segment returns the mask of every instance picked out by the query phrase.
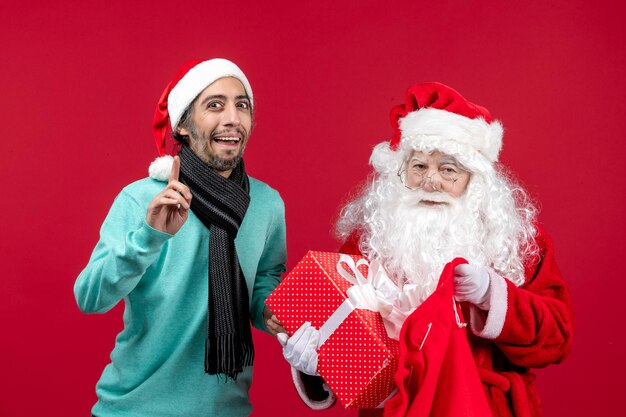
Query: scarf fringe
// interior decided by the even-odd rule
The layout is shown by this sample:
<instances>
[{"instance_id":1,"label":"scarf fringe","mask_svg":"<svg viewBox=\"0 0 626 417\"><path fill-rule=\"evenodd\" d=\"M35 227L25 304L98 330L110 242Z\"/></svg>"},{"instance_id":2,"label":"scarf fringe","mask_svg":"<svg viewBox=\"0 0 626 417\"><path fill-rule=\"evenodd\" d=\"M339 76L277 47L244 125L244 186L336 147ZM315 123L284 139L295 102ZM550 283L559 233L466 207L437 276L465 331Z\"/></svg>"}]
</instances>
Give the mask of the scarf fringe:
<instances>
[{"instance_id":1,"label":"scarf fringe","mask_svg":"<svg viewBox=\"0 0 626 417\"><path fill-rule=\"evenodd\" d=\"M212 375L218 374L222 374L228 378L236 380L239 373L243 372L243 367L252 366L254 359L254 350L252 346L245 343L236 343L237 335L233 334L228 334L216 338L213 340L207 336L205 351L205 372Z\"/></svg>"}]
</instances>

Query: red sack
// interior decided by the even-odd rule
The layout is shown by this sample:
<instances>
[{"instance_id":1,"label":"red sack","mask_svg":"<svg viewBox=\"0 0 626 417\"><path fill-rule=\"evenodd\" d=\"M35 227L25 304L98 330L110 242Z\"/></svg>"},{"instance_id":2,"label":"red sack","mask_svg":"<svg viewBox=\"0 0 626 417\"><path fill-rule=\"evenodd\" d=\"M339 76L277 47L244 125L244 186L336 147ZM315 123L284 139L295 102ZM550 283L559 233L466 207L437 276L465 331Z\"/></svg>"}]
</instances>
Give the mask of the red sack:
<instances>
[{"instance_id":1,"label":"red sack","mask_svg":"<svg viewBox=\"0 0 626 417\"><path fill-rule=\"evenodd\" d=\"M416 416L423 417L488 417L492 416L470 348L465 324L459 307L453 297L453 271L455 266L467 262L463 259L457 258L445 266L436 291L428 298L406 319L400 334L400 353L398 370L395 377L399 393L385 403L384 417Z\"/></svg>"}]
</instances>

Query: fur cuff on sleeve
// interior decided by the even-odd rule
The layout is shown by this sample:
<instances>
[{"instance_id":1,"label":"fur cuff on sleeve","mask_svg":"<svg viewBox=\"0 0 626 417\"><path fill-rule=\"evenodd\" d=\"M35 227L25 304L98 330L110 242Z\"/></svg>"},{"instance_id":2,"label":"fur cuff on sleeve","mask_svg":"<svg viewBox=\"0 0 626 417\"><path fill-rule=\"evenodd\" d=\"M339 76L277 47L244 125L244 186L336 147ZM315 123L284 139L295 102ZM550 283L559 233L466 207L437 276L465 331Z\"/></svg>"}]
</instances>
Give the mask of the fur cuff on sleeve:
<instances>
[{"instance_id":1,"label":"fur cuff on sleeve","mask_svg":"<svg viewBox=\"0 0 626 417\"><path fill-rule=\"evenodd\" d=\"M303 373L292 367L291 370L294 385L299 395L305 404L312 409L317 410L321 410L329 408L334 405L336 401L336 397L330 388L326 385L321 377L315 376L310 376Z\"/></svg>"},{"instance_id":2,"label":"fur cuff on sleeve","mask_svg":"<svg viewBox=\"0 0 626 417\"><path fill-rule=\"evenodd\" d=\"M488 312L484 312L475 306L470 306L470 325L473 333L477 336L488 339L494 339L498 337L502 331L507 313L508 294L507 285L505 279L492 270L488 269L490 280L490 291L489 302L490 308Z\"/></svg>"}]
</instances>

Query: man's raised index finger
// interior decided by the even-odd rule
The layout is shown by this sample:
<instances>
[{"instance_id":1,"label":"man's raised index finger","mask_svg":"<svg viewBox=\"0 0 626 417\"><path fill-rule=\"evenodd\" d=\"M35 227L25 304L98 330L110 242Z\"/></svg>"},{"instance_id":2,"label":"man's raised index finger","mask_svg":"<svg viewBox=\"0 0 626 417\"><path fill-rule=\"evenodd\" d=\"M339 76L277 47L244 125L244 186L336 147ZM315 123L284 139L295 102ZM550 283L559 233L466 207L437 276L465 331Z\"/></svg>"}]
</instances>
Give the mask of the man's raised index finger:
<instances>
[{"instance_id":1,"label":"man's raised index finger","mask_svg":"<svg viewBox=\"0 0 626 417\"><path fill-rule=\"evenodd\" d=\"M173 162L168 182L177 181L178 181L179 177L180 167L180 160L179 156L175 156Z\"/></svg>"}]
</instances>

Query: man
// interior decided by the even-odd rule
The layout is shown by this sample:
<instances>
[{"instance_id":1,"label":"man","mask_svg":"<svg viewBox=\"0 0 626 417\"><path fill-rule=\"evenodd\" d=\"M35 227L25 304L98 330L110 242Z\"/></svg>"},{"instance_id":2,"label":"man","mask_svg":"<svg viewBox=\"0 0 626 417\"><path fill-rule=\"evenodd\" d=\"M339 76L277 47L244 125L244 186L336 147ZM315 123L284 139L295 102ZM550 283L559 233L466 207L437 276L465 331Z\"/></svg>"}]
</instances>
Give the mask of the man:
<instances>
[{"instance_id":1,"label":"man","mask_svg":"<svg viewBox=\"0 0 626 417\"><path fill-rule=\"evenodd\" d=\"M359 196L345 206L337 224L338 235L346 241L339 252L364 255L381 263L398 288L397 294L378 293L386 326L403 344L412 332L410 328L423 312L417 308L435 292L444 266L455 258L461 257L468 261L454 267L452 280L454 298L459 301L468 324L467 338L473 358L488 401L487 414L467 409L467 415L488 415L490 407L493 416L540 416L541 412L534 384L534 375L529 369L563 361L570 348L572 333L572 313L568 292L555 261L551 240L537 223L536 210L521 187L512 182L497 163L503 131L499 122L493 120L487 110L468 101L449 87L436 83L424 83L408 88L405 103L392 109L391 120L396 133L391 141L376 145L370 160L376 175ZM312 374L318 358L310 353L317 336L310 327L304 326L287 343L284 353L289 362L300 370ZM385 403L385 415L411 415L412 402L421 387L410 382L419 369L406 367L407 379L396 377L396 382L401 381L400 394ZM402 354L399 363L408 365L425 343L432 343L437 334L428 335L429 326L412 345L420 347ZM382 410L362 411L361 415L382 415ZM431 415L450 415L434 410ZM452 310L452 302L445 307Z\"/></svg>"},{"instance_id":2,"label":"man","mask_svg":"<svg viewBox=\"0 0 626 417\"><path fill-rule=\"evenodd\" d=\"M286 259L284 207L279 194L267 185L246 175L242 158L253 124L253 94L247 78L235 64L223 59L187 62L165 90L158 104L154 122L154 135L161 156L150 166L150 177L130 184L117 197L101 229L101 236L88 264L76 281L75 294L80 310L89 313L104 313L123 299L125 303L124 328L118 336L111 358L96 386L98 400L91 412L96 416L246 416L252 411L248 395L252 374L253 350L250 321L259 329L266 330L264 323L271 315L263 303L279 282ZM177 157L164 156L170 126L179 151Z\"/></svg>"}]
</instances>

